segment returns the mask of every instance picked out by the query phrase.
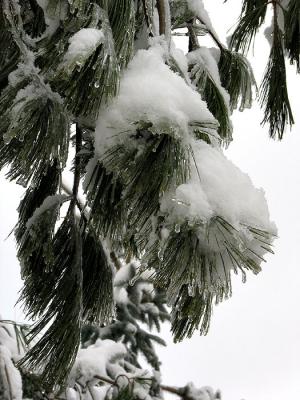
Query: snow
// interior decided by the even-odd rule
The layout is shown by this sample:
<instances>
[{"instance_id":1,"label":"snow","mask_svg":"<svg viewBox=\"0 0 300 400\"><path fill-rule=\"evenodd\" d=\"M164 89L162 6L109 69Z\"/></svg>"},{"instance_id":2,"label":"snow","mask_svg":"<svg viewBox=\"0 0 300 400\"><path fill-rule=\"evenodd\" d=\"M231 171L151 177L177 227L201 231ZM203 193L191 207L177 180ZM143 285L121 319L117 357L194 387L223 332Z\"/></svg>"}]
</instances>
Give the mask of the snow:
<instances>
[{"instance_id":1,"label":"snow","mask_svg":"<svg viewBox=\"0 0 300 400\"><path fill-rule=\"evenodd\" d=\"M22 381L20 373L17 368L13 364L10 351L4 346L0 344L0 376L2 377L4 385L4 399L22 400Z\"/></svg>"},{"instance_id":2,"label":"snow","mask_svg":"<svg viewBox=\"0 0 300 400\"><path fill-rule=\"evenodd\" d=\"M202 0L186 0L187 2L188 7L193 14L198 17L201 23L205 24L206 28L211 32L212 32L217 39L218 39L218 35L214 29L208 13L205 8Z\"/></svg>"},{"instance_id":3,"label":"snow","mask_svg":"<svg viewBox=\"0 0 300 400\"><path fill-rule=\"evenodd\" d=\"M250 250L261 257L267 252L261 247L260 242L256 240L255 236L247 227L251 227L262 230L274 235L277 233L276 226L270 219L264 190L255 188L248 175L244 173L226 158L221 149L214 148L201 140L192 144L195 162L191 170L191 177L188 182L166 193L161 200L161 212L165 215L168 225L175 226L175 231L180 233L180 225L187 221L192 226L197 222L197 234L204 250L210 253L223 251L226 240L222 236L220 241L207 239L207 228L214 217L221 217L233 226L237 232L234 239L242 252ZM230 270L232 264L226 255L224 260ZM259 264L262 260L256 257Z\"/></svg>"},{"instance_id":4,"label":"snow","mask_svg":"<svg viewBox=\"0 0 300 400\"><path fill-rule=\"evenodd\" d=\"M70 374L70 381L74 381L79 380L83 384L89 381L95 381L94 375L105 377L108 377L108 367L111 370L118 370L118 362L123 360L127 352L126 348L122 343L118 343L108 339L102 340L98 339L94 345L92 345L85 349L80 349L73 367Z\"/></svg>"},{"instance_id":5,"label":"snow","mask_svg":"<svg viewBox=\"0 0 300 400\"><path fill-rule=\"evenodd\" d=\"M103 42L104 38L104 34L101 30L94 28L83 28L74 34L69 40L69 46L67 51L64 57L64 61L68 63L73 61L75 58L78 63L82 60L84 60L96 49L99 44Z\"/></svg>"},{"instance_id":6,"label":"snow","mask_svg":"<svg viewBox=\"0 0 300 400\"><path fill-rule=\"evenodd\" d=\"M43 37L51 36L57 29L59 27L60 21L64 19L67 13L67 8L65 3L61 1L60 8L60 13L57 14L59 15L50 15L48 11L49 0L37 0L38 5L43 9L45 20L47 26L47 30L46 31L42 36Z\"/></svg>"},{"instance_id":7,"label":"snow","mask_svg":"<svg viewBox=\"0 0 300 400\"><path fill-rule=\"evenodd\" d=\"M99 380L96 376L101 377L110 381L116 381L119 388L124 388L129 384L129 379L141 377L145 379L150 379L146 383L134 381L133 392L138 399L152 399L148 394L151 382L151 376L147 371L131 366L131 372L126 372L124 359L127 354L127 349L123 344L107 339L104 340L98 339L95 344L85 349L80 349L78 353L77 358L71 372L69 379L69 385L74 386L75 382L79 382L83 386L88 385L89 389L94 395L94 400L103 400L111 386L104 381L99 381L105 386L99 387L94 386ZM69 391L67 400L73 400L74 391ZM132 332L135 327L128 324L127 328Z\"/></svg>"},{"instance_id":8,"label":"snow","mask_svg":"<svg viewBox=\"0 0 300 400\"><path fill-rule=\"evenodd\" d=\"M122 263L122 267L117 271L114 280L114 285L117 286L123 285L129 282L133 277L135 272L134 273L135 268L132 263L128 264Z\"/></svg>"},{"instance_id":9,"label":"snow","mask_svg":"<svg viewBox=\"0 0 300 400\"><path fill-rule=\"evenodd\" d=\"M164 43L155 41L148 50L139 50L129 65L121 80L119 95L109 106L100 112L95 133L95 147L98 155L102 154L109 148L120 141L124 142L135 129L134 123L141 121L149 121L156 127L158 131L170 126L174 131L178 135L187 140L189 125L192 121L209 121L215 124L215 120L208 110L200 95L194 90L179 76L170 70L165 61L168 56L168 51Z\"/></svg>"},{"instance_id":10,"label":"snow","mask_svg":"<svg viewBox=\"0 0 300 400\"><path fill-rule=\"evenodd\" d=\"M1 388L1 383L2 383L4 391L2 394L4 399L22 400L22 381L20 373L14 364L14 361L18 361L23 354L23 348L18 349L16 334L12 324L4 322L0 322L0 390ZM1 321L1 315L0 320Z\"/></svg>"},{"instance_id":11,"label":"snow","mask_svg":"<svg viewBox=\"0 0 300 400\"><path fill-rule=\"evenodd\" d=\"M129 301L127 291L124 287L114 287L114 299L117 304L127 304Z\"/></svg>"},{"instance_id":12,"label":"snow","mask_svg":"<svg viewBox=\"0 0 300 400\"><path fill-rule=\"evenodd\" d=\"M175 196L169 193L161 199L161 211L166 212L172 208L173 220L181 222L183 218L193 221L197 217L203 221L208 221L212 216L216 215L221 216L233 225L238 226L243 223L250 226L259 227L270 232L276 233L275 225L269 220L269 213L263 190L254 187L248 175L244 173L229 160L224 154L221 149L215 148L202 141L194 141L193 146L193 150L195 161L192 165L191 178L187 183L179 186L175 191Z\"/></svg>"},{"instance_id":13,"label":"snow","mask_svg":"<svg viewBox=\"0 0 300 400\"><path fill-rule=\"evenodd\" d=\"M34 225L36 221L42 214L48 210L61 204L68 199L69 199L69 196L57 194L58 195L49 196L44 200L40 207L37 208L34 212L32 216L28 220L26 224L26 227L28 231L33 225Z\"/></svg>"},{"instance_id":14,"label":"snow","mask_svg":"<svg viewBox=\"0 0 300 400\"><path fill-rule=\"evenodd\" d=\"M185 397L190 400L213 400L217 398L212 388L207 386L205 387L200 388L196 388L192 382L188 383L185 387Z\"/></svg>"},{"instance_id":15,"label":"snow","mask_svg":"<svg viewBox=\"0 0 300 400\"><path fill-rule=\"evenodd\" d=\"M10 73L8 77L9 85L13 87L20 83L24 78L25 77L36 76L40 73L40 69L34 65L35 60L35 56L34 53L29 50L28 49L26 56L26 62L24 63L22 62L18 64L18 68L14 70Z\"/></svg>"}]
</instances>

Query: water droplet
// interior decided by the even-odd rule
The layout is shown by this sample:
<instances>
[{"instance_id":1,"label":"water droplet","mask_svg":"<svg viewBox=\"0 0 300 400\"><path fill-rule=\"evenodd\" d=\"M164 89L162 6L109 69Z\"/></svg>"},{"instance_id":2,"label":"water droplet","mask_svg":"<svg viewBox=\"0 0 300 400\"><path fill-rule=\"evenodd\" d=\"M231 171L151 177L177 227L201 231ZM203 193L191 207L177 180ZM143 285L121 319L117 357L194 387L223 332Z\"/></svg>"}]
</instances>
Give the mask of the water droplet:
<instances>
[{"instance_id":1,"label":"water droplet","mask_svg":"<svg viewBox=\"0 0 300 400\"><path fill-rule=\"evenodd\" d=\"M181 229L179 224L175 224L175 229L174 229L176 233L180 233L180 231Z\"/></svg>"},{"instance_id":2,"label":"water droplet","mask_svg":"<svg viewBox=\"0 0 300 400\"><path fill-rule=\"evenodd\" d=\"M94 84L95 89L96 88L99 88L100 86L99 80L98 82L97 80Z\"/></svg>"},{"instance_id":3,"label":"water droplet","mask_svg":"<svg viewBox=\"0 0 300 400\"><path fill-rule=\"evenodd\" d=\"M196 288L194 281L193 283L189 284L188 287L188 293L190 297L194 297L195 296Z\"/></svg>"},{"instance_id":4,"label":"water droplet","mask_svg":"<svg viewBox=\"0 0 300 400\"><path fill-rule=\"evenodd\" d=\"M163 261L164 259L164 253L162 249L161 248L158 252L158 257L160 261Z\"/></svg>"},{"instance_id":5,"label":"water droplet","mask_svg":"<svg viewBox=\"0 0 300 400\"><path fill-rule=\"evenodd\" d=\"M21 177L16 181L18 182L15 182L25 188L27 187L27 180L25 178Z\"/></svg>"},{"instance_id":6,"label":"water droplet","mask_svg":"<svg viewBox=\"0 0 300 400\"><path fill-rule=\"evenodd\" d=\"M82 67L82 63L79 61L76 62L76 67L77 71L80 71Z\"/></svg>"},{"instance_id":7,"label":"water droplet","mask_svg":"<svg viewBox=\"0 0 300 400\"><path fill-rule=\"evenodd\" d=\"M132 279L128 282L129 284L129 286L134 286L134 285L136 281L136 279L132 278L134 279Z\"/></svg>"}]
</instances>

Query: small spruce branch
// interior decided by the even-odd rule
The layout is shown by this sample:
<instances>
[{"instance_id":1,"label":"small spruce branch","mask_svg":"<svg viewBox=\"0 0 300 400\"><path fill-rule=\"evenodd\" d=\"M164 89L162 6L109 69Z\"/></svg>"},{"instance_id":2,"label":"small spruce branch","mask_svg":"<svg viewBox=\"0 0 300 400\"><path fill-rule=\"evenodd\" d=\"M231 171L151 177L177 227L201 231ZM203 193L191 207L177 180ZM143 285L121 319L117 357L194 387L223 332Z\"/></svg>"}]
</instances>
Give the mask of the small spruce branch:
<instances>
[{"instance_id":1,"label":"small spruce branch","mask_svg":"<svg viewBox=\"0 0 300 400\"><path fill-rule=\"evenodd\" d=\"M286 72L284 52L283 33L280 28L278 21L278 5L277 1L272 1L273 9L273 39L267 67L261 86L261 91L260 98L261 104L265 106L263 124L268 122L270 126L269 131L270 137L274 138L277 136L280 141L282 139L286 126L295 124L289 99L286 78Z\"/></svg>"}]
</instances>

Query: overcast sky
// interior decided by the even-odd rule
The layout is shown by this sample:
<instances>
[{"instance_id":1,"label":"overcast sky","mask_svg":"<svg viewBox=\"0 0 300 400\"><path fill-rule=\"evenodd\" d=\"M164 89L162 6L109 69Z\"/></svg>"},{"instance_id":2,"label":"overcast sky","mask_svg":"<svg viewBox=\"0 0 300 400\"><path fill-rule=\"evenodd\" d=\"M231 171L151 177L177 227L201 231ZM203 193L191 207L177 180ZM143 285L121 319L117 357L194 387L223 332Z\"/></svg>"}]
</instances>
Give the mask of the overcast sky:
<instances>
[{"instance_id":1,"label":"overcast sky","mask_svg":"<svg viewBox=\"0 0 300 400\"><path fill-rule=\"evenodd\" d=\"M170 335L166 326L162 334L170 343L167 349L159 349L163 365L163 383L173 385L182 385L191 380L198 386L209 385L222 390L224 400L290 400L298 399L300 395L300 275L299 266L300 223L300 115L298 102L300 90L299 76L295 77L294 68L288 69L290 95L297 122L292 132L287 132L283 141L279 143L268 138L268 129L259 127L263 115L256 105L252 110L234 114L234 140L227 151L227 156L244 171L248 173L257 187L264 187L272 218L277 224L280 238L275 243L276 256L269 256L261 274L255 277L249 276L248 281L245 285L240 283L240 277L234 279L233 298L218 306L215 310L210 331L207 337L200 337L196 333L192 339L176 345L172 344ZM4 240L17 220L16 209L23 189L15 185L6 183L0 176L1 193L0 203L0 312L4 318L22 319L22 315L18 310L13 308L21 282L19 275L19 266L15 256L15 246L12 238ZM241 3L241 0L231 0L225 5L219 0L207 0L213 22L221 38L225 40L226 30L233 25ZM269 50L266 40L261 36L257 42L252 63L258 77L262 75Z\"/></svg>"}]
</instances>

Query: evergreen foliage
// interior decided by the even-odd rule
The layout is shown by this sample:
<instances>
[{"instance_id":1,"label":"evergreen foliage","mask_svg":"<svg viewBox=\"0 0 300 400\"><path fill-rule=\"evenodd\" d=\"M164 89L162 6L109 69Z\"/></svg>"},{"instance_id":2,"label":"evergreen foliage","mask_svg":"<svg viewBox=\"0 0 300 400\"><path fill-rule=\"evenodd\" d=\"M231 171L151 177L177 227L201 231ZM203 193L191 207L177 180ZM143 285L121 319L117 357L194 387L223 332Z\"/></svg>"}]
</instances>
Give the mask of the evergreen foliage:
<instances>
[{"instance_id":1,"label":"evergreen foliage","mask_svg":"<svg viewBox=\"0 0 300 400\"><path fill-rule=\"evenodd\" d=\"M299 2L291 0L285 2L281 1L273 0L269 2L262 0L254 1L244 0L240 18L238 25L231 37L230 46L235 50L247 53L251 43L254 39L258 30L263 24L265 20L268 6L272 7L272 12L273 16L269 34L270 33L271 48L269 59L261 86L260 92L260 97L261 103L264 108L264 116L262 124L269 123L270 126L269 133L272 138L282 139L286 126L295 124L288 96L286 78L285 53L287 53L291 63L295 63L299 71L299 32L300 10Z\"/></svg>"},{"instance_id":2,"label":"evergreen foliage","mask_svg":"<svg viewBox=\"0 0 300 400\"><path fill-rule=\"evenodd\" d=\"M241 272L244 281L247 271L258 274L265 253L270 252L276 230L270 221L264 197L241 172L228 161L221 150L232 141L231 113L237 108L241 111L252 105L256 83L246 54L259 29L264 23L268 6L273 10L271 51L265 75L260 90L260 99L265 111L263 123L270 124L270 136L282 139L286 125L294 122L287 91L285 64L285 55L299 68L299 1L291 0L283 5L278 1L244 0L239 21L228 48L222 44L200 0L96 0L92 2L80 0L3 0L0 6L0 69L0 169L8 167L7 177L27 188L19 207L19 221L14 229L24 284L20 297L28 317L36 320L30 330L22 333L26 345L16 358L6 355L5 362L14 370L16 364L23 375L29 398L42 399L44 395L104 399L129 399L161 398L161 390L165 390L158 380L159 361L154 350L154 343L165 344L162 340L144 327L159 329L161 322L170 319L175 342L190 337L198 327L201 334L207 334L214 305L231 296L231 274ZM198 391L190 387L172 392L185 399L218 399L220 395L209 390ZM176 48L172 37L180 27L189 40L187 56ZM64 183L66 166L73 153L74 149L72 190ZM213 50L203 47L197 38L207 34L215 44ZM155 372L148 374L141 368L139 356L144 356ZM106 364L98 370L89 357L93 351ZM8 383L0 382L0 392L9 393ZM84 367L96 372L90 377ZM280 12L286 22L282 28Z\"/></svg>"}]
</instances>

